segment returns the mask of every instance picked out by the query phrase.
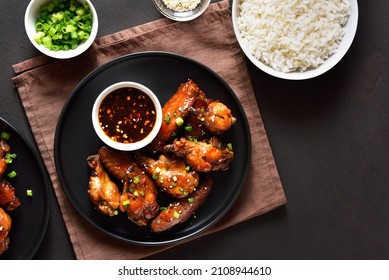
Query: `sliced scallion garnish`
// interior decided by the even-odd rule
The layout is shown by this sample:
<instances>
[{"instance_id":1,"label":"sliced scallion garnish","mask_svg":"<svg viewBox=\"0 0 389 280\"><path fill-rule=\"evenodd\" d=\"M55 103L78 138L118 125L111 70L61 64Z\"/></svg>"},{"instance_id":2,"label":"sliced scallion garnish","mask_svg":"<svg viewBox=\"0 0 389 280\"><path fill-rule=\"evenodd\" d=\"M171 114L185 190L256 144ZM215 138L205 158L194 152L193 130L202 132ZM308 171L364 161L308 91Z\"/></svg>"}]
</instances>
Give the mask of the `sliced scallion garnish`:
<instances>
[{"instance_id":1,"label":"sliced scallion garnish","mask_svg":"<svg viewBox=\"0 0 389 280\"><path fill-rule=\"evenodd\" d=\"M5 140L9 140L10 138L10 134L6 132L1 132L0 137L1 139Z\"/></svg>"},{"instance_id":2,"label":"sliced scallion garnish","mask_svg":"<svg viewBox=\"0 0 389 280\"><path fill-rule=\"evenodd\" d=\"M88 4L86 3L81 3L75 0L51 0L51 1L43 5L38 16L35 23L36 32L34 39L39 45L43 45L47 48L54 51L75 49L80 44L86 41L89 37L92 29L93 17Z\"/></svg>"},{"instance_id":3,"label":"sliced scallion garnish","mask_svg":"<svg viewBox=\"0 0 389 280\"><path fill-rule=\"evenodd\" d=\"M33 195L33 191L31 189L27 189L26 191L26 195L29 197L32 197Z\"/></svg>"}]
</instances>

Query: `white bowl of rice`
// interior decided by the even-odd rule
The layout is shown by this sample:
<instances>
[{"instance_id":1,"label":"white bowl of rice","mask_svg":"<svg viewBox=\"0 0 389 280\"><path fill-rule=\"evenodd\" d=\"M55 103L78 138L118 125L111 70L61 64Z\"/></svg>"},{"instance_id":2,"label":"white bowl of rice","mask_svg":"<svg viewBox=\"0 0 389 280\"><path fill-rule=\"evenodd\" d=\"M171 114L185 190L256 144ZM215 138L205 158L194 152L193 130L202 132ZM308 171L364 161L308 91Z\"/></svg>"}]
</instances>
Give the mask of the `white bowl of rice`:
<instances>
[{"instance_id":1,"label":"white bowl of rice","mask_svg":"<svg viewBox=\"0 0 389 280\"><path fill-rule=\"evenodd\" d=\"M316 77L328 71L340 61L349 49L355 36L358 23L358 9L357 0L238 0L234 0L232 6L232 17L234 29L237 39L243 51L250 61L264 72L276 77L292 80L302 80Z\"/></svg>"}]
</instances>

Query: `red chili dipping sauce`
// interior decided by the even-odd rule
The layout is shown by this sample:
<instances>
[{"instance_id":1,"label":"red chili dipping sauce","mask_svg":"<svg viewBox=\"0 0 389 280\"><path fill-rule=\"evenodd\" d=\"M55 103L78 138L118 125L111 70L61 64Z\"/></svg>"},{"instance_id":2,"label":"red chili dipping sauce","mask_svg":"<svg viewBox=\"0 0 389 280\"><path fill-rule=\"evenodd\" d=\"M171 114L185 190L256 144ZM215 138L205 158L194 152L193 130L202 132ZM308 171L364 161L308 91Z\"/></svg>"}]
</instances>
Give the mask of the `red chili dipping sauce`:
<instances>
[{"instance_id":1,"label":"red chili dipping sauce","mask_svg":"<svg viewBox=\"0 0 389 280\"><path fill-rule=\"evenodd\" d=\"M138 89L128 87L126 88L120 88L115 90L105 97L102 102L99 109L99 123L105 133L114 141L122 143L132 143L137 142L143 139L151 132L156 121L156 109L154 103L148 95Z\"/></svg>"}]
</instances>

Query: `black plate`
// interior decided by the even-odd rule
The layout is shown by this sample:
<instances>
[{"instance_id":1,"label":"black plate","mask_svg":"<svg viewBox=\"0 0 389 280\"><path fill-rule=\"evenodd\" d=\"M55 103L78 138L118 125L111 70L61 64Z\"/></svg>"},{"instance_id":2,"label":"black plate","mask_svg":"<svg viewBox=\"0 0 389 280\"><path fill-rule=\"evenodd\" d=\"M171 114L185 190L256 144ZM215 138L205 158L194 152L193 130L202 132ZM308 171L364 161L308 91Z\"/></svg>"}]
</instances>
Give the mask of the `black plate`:
<instances>
[{"instance_id":1,"label":"black plate","mask_svg":"<svg viewBox=\"0 0 389 280\"><path fill-rule=\"evenodd\" d=\"M8 250L0 256L0 259L31 259L40 245L47 228L50 207L49 202L49 194L50 180L40 156L32 147L22 135L17 132L11 125L0 117L0 132L8 132L11 136L8 142L11 148L11 152L17 154L17 158L9 165L3 177L12 184L21 203L19 207L13 211L8 212L12 219L12 227L9 235L11 240ZM13 178L9 178L5 175L13 170L17 172L17 176ZM28 189L33 190L33 196L29 197L25 194Z\"/></svg>"},{"instance_id":2,"label":"black plate","mask_svg":"<svg viewBox=\"0 0 389 280\"><path fill-rule=\"evenodd\" d=\"M247 175L251 153L251 145L249 128L245 114L236 96L227 84L215 73L203 65L193 60L175 54L156 52L143 52L120 57L98 68L81 81L68 100L63 109L56 129L55 146L55 162L60 182L67 196L80 215L100 230L114 237L131 243L147 245L160 245L175 242L192 236L206 229L218 221L230 208L238 197ZM197 211L196 218L186 222L170 231L160 234L153 234L146 228L139 227L128 220L126 216L122 213L114 217L108 217L97 212L92 205L87 195L89 172L86 162L87 156L95 153L102 144L92 127L91 114L93 104L98 94L108 86L119 81L133 81L141 83L150 88L159 98L162 105L171 97L181 83L186 82L189 78L195 81L208 97L219 100L228 105L237 119L236 124L222 137L233 144L235 157L229 171L214 174L215 181L213 189L205 204Z\"/></svg>"}]
</instances>

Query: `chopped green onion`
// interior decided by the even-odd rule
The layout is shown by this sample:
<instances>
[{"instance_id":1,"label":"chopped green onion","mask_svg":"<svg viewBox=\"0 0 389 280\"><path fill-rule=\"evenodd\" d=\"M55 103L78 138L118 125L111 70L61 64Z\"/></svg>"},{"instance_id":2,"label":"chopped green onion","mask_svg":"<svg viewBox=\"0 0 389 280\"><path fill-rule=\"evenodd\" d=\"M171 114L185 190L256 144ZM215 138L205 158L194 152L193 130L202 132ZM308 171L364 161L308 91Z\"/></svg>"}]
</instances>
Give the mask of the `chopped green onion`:
<instances>
[{"instance_id":1,"label":"chopped green onion","mask_svg":"<svg viewBox=\"0 0 389 280\"><path fill-rule=\"evenodd\" d=\"M10 138L10 134L6 132L1 132L0 137L1 139L5 140L9 140Z\"/></svg>"},{"instance_id":2,"label":"chopped green onion","mask_svg":"<svg viewBox=\"0 0 389 280\"><path fill-rule=\"evenodd\" d=\"M191 168L188 164L185 169L187 170L185 171L190 171Z\"/></svg>"},{"instance_id":3,"label":"chopped green onion","mask_svg":"<svg viewBox=\"0 0 389 280\"><path fill-rule=\"evenodd\" d=\"M127 207L130 203L130 201L128 200L126 200L122 202L122 206L125 207Z\"/></svg>"},{"instance_id":4,"label":"chopped green onion","mask_svg":"<svg viewBox=\"0 0 389 280\"><path fill-rule=\"evenodd\" d=\"M138 184L140 182L140 178L141 177L137 176L133 178L133 183Z\"/></svg>"},{"instance_id":5,"label":"chopped green onion","mask_svg":"<svg viewBox=\"0 0 389 280\"><path fill-rule=\"evenodd\" d=\"M189 199L188 197L188 202L191 203L193 203L195 200L195 198L191 197Z\"/></svg>"},{"instance_id":6,"label":"chopped green onion","mask_svg":"<svg viewBox=\"0 0 389 280\"><path fill-rule=\"evenodd\" d=\"M185 127L185 131L187 132L191 132L192 130L192 126L189 125Z\"/></svg>"},{"instance_id":7,"label":"chopped green onion","mask_svg":"<svg viewBox=\"0 0 389 280\"><path fill-rule=\"evenodd\" d=\"M180 216L180 214L179 213L175 211L173 215L174 215L174 217L178 219Z\"/></svg>"},{"instance_id":8,"label":"chopped green onion","mask_svg":"<svg viewBox=\"0 0 389 280\"><path fill-rule=\"evenodd\" d=\"M18 156L14 153L13 154L7 153L5 157L7 159L14 159Z\"/></svg>"},{"instance_id":9,"label":"chopped green onion","mask_svg":"<svg viewBox=\"0 0 389 280\"><path fill-rule=\"evenodd\" d=\"M233 149L232 143L228 143L227 146L228 150L232 151Z\"/></svg>"},{"instance_id":10,"label":"chopped green onion","mask_svg":"<svg viewBox=\"0 0 389 280\"><path fill-rule=\"evenodd\" d=\"M35 22L36 33L34 39L38 45L43 45L49 49L54 51L75 49L79 45L84 42L89 38L92 29L93 19L88 3L81 3L75 0L51 0L51 1L42 5L39 15Z\"/></svg>"},{"instance_id":11,"label":"chopped green onion","mask_svg":"<svg viewBox=\"0 0 389 280\"><path fill-rule=\"evenodd\" d=\"M26 190L26 192L27 196L32 197L33 195L33 191L30 189Z\"/></svg>"},{"instance_id":12,"label":"chopped green onion","mask_svg":"<svg viewBox=\"0 0 389 280\"><path fill-rule=\"evenodd\" d=\"M143 197L145 195L143 191L139 191L139 193L136 189L136 192L135 190L133 194L137 197L140 197L138 196Z\"/></svg>"},{"instance_id":13,"label":"chopped green onion","mask_svg":"<svg viewBox=\"0 0 389 280\"><path fill-rule=\"evenodd\" d=\"M182 126L184 122L184 120L180 117L179 116L176 120L177 127L178 126Z\"/></svg>"},{"instance_id":14,"label":"chopped green onion","mask_svg":"<svg viewBox=\"0 0 389 280\"><path fill-rule=\"evenodd\" d=\"M198 142L198 138L195 136L189 136L186 138L190 141L194 142Z\"/></svg>"},{"instance_id":15,"label":"chopped green onion","mask_svg":"<svg viewBox=\"0 0 389 280\"><path fill-rule=\"evenodd\" d=\"M8 153L9 154L6 154L4 158L5 158L5 162L8 164L12 163L13 159L15 159L17 155L16 154L12 154Z\"/></svg>"},{"instance_id":16,"label":"chopped green onion","mask_svg":"<svg viewBox=\"0 0 389 280\"><path fill-rule=\"evenodd\" d=\"M77 10L75 11L77 15L81 16L85 15L86 12L84 8L80 7L82 8L75 9Z\"/></svg>"},{"instance_id":17,"label":"chopped green onion","mask_svg":"<svg viewBox=\"0 0 389 280\"><path fill-rule=\"evenodd\" d=\"M10 178L14 178L17 174L16 171L11 171L11 172L6 175Z\"/></svg>"},{"instance_id":18,"label":"chopped green onion","mask_svg":"<svg viewBox=\"0 0 389 280\"><path fill-rule=\"evenodd\" d=\"M170 123L171 117L172 116L164 116L163 119L166 123Z\"/></svg>"}]
</instances>

